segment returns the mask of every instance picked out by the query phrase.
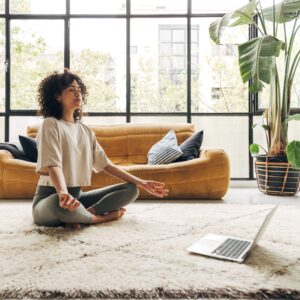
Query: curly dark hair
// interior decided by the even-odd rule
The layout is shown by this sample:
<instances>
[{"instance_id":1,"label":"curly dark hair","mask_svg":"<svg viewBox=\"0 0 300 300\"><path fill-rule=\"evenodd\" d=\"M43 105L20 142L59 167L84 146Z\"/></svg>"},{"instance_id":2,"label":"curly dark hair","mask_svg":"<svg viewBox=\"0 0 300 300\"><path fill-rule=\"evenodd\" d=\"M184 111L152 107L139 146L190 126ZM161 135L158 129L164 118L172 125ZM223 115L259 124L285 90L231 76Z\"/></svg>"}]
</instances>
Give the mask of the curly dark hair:
<instances>
[{"instance_id":1,"label":"curly dark hair","mask_svg":"<svg viewBox=\"0 0 300 300\"><path fill-rule=\"evenodd\" d=\"M42 115L44 118L49 117L54 117L61 120L63 113L63 109L62 104L57 101L57 97L62 93L62 91L69 87L71 83L75 80L81 88L82 100L83 105L87 103L86 99L88 94L86 85L84 84L82 80L77 74L70 72L68 68L64 68L64 71L61 73L55 71L43 79L40 83L38 87L38 94L37 96L40 109L38 110L37 115ZM80 120L83 115L88 115L85 113L83 113L81 109L76 109L73 116L75 121Z\"/></svg>"}]
</instances>

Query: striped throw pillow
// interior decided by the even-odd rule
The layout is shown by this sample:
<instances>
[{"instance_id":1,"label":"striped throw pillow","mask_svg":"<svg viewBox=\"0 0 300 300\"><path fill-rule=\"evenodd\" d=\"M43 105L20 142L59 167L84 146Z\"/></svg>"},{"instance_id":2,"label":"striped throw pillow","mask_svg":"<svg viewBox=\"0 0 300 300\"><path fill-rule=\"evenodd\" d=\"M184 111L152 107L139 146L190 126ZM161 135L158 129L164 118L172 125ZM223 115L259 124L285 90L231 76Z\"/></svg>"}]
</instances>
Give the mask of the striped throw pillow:
<instances>
[{"instance_id":1,"label":"striped throw pillow","mask_svg":"<svg viewBox=\"0 0 300 300\"><path fill-rule=\"evenodd\" d=\"M148 159L148 164L152 165L157 164L166 164L170 163L174 161L182 155L183 153L179 146L178 147L175 131L172 129L158 142L152 146L147 155Z\"/></svg>"}]
</instances>

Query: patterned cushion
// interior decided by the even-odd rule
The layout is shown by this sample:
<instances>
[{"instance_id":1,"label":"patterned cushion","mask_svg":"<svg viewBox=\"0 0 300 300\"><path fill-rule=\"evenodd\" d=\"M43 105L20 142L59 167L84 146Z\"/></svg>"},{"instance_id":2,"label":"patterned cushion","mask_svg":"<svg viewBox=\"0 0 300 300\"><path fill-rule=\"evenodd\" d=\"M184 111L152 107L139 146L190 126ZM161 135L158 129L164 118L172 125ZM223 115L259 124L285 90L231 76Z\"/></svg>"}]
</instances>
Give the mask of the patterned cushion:
<instances>
[{"instance_id":1,"label":"patterned cushion","mask_svg":"<svg viewBox=\"0 0 300 300\"><path fill-rule=\"evenodd\" d=\"M154 165L155 164L166 164L170 163L174 161L183 154L183 153L179 147L178 147L176 135L174 130L172 129L158 142L152 146L148 153L147 158L148 156L148 164Z\"/></svg>"}]
</instances>

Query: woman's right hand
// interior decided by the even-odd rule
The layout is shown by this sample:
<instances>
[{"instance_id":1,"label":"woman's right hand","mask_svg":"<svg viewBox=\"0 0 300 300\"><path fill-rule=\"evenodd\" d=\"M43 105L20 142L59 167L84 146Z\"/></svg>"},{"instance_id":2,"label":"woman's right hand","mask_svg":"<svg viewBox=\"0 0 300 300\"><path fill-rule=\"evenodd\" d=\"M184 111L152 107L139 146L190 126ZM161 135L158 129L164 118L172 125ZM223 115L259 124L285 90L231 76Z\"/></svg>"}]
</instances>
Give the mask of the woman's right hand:
<instances>
[{"instance_id":1,"label":"woman's right hand","mask_svg":"<svg viewBox=\"0 0 300 300\"><path fill-rule=\"evenodd\" d=\"M80 202L75 198L73 198L73 196L68 193L62 192L60 192L59 197L59 203L60 207L67 209L72 212L73 211L79 206L80 206Z\"/></svg>"}]
</instances>

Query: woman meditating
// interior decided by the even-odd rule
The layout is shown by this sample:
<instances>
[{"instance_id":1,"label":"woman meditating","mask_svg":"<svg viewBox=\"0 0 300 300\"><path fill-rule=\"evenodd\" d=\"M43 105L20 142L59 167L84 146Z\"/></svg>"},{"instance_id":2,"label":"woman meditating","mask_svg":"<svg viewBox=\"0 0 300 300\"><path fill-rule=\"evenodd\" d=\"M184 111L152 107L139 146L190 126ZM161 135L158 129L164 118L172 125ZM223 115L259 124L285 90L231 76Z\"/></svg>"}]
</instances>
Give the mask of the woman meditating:
<instances>
[{"instance_id":1,"label":"woman meditating","mask_svg":"<svg viewBox=\"0 0 300 300\"><path fill-rule=\"evenodd\" d=\"M168 190L163 187L165 183L141 179L127 172L110 161L101 145L97 142L95 134L89 127L81 122L82 112L82 106L86 104L87 90L85 85L79 76L65 69L63 73L54 72L42 80L38 89L38 101L40 108L38 114L45 117L37 133L38 158L36 166L36 173L40 175L33 201L32 212L34 221L37 225L48 226L68 226L80 230L80 224L97 224L116 220L123 216L126 210L124 207L138 198L138 187L143 188L148 192L159 197L167 196ZM127 182L83 192L81 186L91 186L91 179L93 170L97 173L103 171Z\"/></svg>"}]
</instances>

